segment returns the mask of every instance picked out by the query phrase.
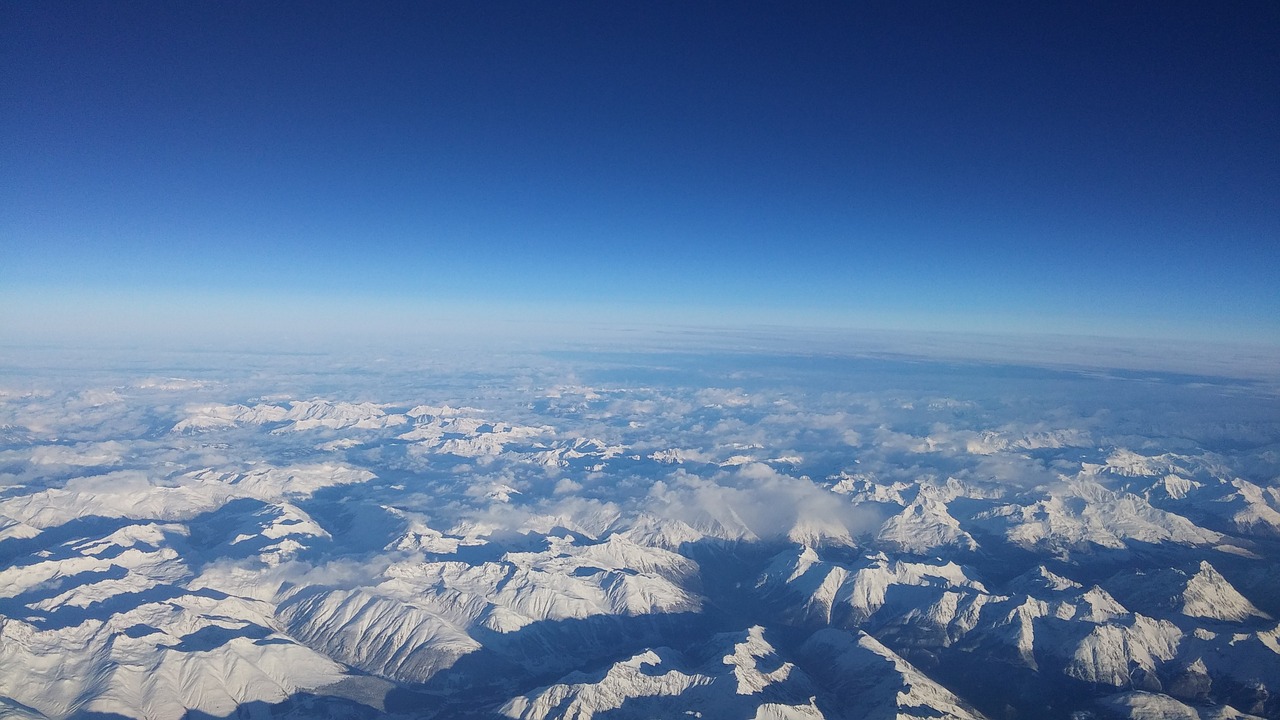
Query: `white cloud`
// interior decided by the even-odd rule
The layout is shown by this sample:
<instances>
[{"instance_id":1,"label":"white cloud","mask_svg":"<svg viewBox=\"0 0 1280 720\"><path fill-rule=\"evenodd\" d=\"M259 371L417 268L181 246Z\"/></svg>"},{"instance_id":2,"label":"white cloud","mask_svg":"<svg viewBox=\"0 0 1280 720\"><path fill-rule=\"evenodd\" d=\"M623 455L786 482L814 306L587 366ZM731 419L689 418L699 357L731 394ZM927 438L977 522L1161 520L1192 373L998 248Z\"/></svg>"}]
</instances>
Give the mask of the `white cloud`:
<instances>
[{"instance_id":1,"label":"white cloud","mask_svg":"<svg viewBox=\"0 0 1280 720\"><path fill-rule=\"evenodd\" d=\"M118 465L122 462L125 445L117 440L98 443L78 443L72 446L50 445L37 446L30 451L30 462L37 465L60 465L85 467Z\"/></svg>"}]
</instances>

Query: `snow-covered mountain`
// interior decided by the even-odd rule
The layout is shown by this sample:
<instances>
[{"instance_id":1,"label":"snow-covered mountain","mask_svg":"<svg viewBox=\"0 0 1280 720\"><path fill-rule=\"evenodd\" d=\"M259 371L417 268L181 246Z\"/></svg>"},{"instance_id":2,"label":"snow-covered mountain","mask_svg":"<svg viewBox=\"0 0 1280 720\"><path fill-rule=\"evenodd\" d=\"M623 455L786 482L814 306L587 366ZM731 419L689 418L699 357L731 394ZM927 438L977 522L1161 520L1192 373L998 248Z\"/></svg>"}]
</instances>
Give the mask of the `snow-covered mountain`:
<instances>
[{"instance_id":1,"label":"snow-covered mountain","mask_svg":"<svg viewBox=\"0 0 1280 720\"><path fill-rule=\"evenodd\" d=\"M296 358L214 372L205 363L106 374L88 369L55 382L13 370L0 388L0 717L111 717L696 718L1280 718L1280 572L1280 404L1269 390L1172 376L1136 379L985 367L965 375L953 366L843 359L822 370L805 358L768 358L776 376L756 372L753 356L645 358L634 373L589 355L458 366L387 365L365 373L299 371Z\"/></svg>"}]
</instances>

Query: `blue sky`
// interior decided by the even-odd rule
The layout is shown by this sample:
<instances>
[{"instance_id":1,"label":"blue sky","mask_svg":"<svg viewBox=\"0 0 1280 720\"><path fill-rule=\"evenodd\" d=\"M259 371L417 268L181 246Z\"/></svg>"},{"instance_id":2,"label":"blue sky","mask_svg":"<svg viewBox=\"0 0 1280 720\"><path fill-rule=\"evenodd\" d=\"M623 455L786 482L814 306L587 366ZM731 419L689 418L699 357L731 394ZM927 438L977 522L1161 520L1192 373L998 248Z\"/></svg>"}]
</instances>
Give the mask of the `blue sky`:
<instances>
[{"instance_id":1,"label":"blue sky","mask_svg":"<svg viewBox=\"0 0 1280 720\"><path fill-rule=\"evenodd\" d=\"M1054 9L1019 3L401 3L29 3L0 7L1 101L0 292L8 322L79 330L85 322L141 326L161 316L193 326L214 317L227 327L292 307L276 317L361 324L358 316L589 317L597 320L1087 333L1280 343L1280 9L1269 3L1075 3Z\"/></svg>"}]
</instances>

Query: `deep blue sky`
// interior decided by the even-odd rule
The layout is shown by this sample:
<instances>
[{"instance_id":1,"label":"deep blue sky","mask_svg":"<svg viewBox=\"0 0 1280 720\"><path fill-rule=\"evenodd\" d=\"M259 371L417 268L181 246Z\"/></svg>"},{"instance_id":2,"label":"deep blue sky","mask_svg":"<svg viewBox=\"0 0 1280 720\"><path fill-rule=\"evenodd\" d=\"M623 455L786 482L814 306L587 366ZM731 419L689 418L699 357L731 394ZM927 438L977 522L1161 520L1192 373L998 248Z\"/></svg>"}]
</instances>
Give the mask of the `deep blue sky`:
<instances>
[{"instance_id":1,"label":"deep blue sky","mask_svg":"<svg viewBox=\"0 0 1280 720\"><path fill-rule=\"evenodd\" d=\"M231 322L274 305L324 309L327 297L373 315L385 308L636 320L1081 332L1280 342L1280 8L1274 2L926 3L242 3L13 2L0 5L0 299L17 315L57 326L88 305L106 319L157 306Z\"/></svg>"}]
</instances>

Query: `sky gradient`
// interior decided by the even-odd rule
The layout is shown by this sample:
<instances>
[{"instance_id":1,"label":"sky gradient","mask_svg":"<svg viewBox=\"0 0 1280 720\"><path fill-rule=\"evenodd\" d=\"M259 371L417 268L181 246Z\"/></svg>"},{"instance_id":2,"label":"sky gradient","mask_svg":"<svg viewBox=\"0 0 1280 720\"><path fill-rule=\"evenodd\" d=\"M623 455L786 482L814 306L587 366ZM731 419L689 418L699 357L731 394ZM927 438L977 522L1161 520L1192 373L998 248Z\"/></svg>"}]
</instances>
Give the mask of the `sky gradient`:
<instances>
[{"instance_id":1,"label":"sky gradient","mask_svg":"<svg viewBox=\"0 0 1280 720\"><path fill-rule=\"evenodd\" d=\"M361 324L361 317L555 317L676 323L1076 333L1280 343L1280 7L1273 3L900 3L350 3L18 3L0 5L0 168L0 320L19 328L145 325L161 315L173 324L236 323L254 318Z\"/></svg>"}]
</instances>

